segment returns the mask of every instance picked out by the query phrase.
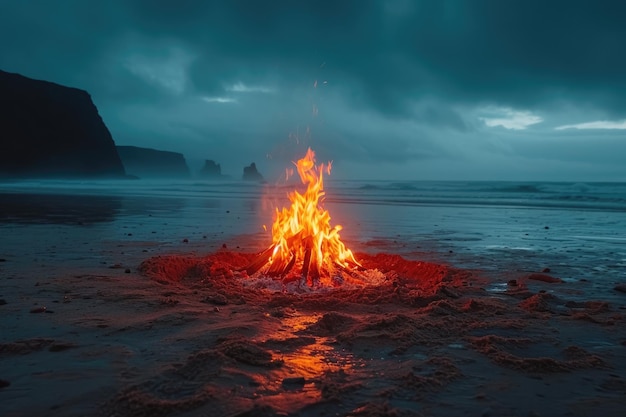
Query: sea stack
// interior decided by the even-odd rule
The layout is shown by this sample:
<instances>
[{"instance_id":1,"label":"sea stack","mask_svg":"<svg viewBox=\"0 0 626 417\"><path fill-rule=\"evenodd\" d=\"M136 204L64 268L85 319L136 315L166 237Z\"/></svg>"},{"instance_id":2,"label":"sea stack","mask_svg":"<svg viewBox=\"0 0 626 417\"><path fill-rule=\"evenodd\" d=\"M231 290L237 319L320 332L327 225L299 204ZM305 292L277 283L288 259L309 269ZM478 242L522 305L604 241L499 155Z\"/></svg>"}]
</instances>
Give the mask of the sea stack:
<instances>
[{"instance_id":1,"label":"sea stack","mask_svg":"<svg viewBox=\"0 0 626 417\"><path fill-rule=\"evenodd\" d=\"M200 172L200 176L204 178L214 179L222 177L221 169L221 165L212 160L205 160L205 163L203 167Z\"/></svg>"},{"instance_id":2,"label":"sea stack","mask_svg":"<svg viewBox=\"0 0 626 417\"><path fill-rule=\"evenodd\" d=\"M89 94L83 90L63 86L50 82L31 79L18 74L0 71L0 162L0 177L20 178L55 177L59 178L84 177L123 177L125 173L124 167L116 150L112 136L99 114Z\"/></svg>"},{"instance_id":3,"label":"sea stack","mask_svg":"<svg viewBox=\"0 0 626 417\"><path fill-rule=\"evenodd\" d=\"M263 177L258 171L254 162L251 163L251 164L243 169L243 180L250 181L263 181Z\"/></svg>"}]
</instances>

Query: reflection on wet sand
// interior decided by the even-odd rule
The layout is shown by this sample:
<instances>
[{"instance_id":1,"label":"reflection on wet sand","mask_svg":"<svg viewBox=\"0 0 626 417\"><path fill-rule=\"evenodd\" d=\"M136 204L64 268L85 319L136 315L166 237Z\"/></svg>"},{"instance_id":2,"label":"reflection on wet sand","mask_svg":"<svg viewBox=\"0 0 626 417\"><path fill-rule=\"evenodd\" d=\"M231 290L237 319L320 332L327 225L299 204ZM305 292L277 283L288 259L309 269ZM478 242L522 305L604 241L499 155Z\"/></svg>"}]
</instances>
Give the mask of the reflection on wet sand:
<instances>
[{"instance_id":1,"label":"reflection on wet sand","mask_svg":"<svg viewBox=\"0 0 626 417\"><path fill-rule=\"evenodd\" d=\"M87 224L113 221L122 207L122 198L111 196L99 196L43 194L0 193L0 223L7 223L74 224Z\"/></svg>"},{"instance_id":2,"label":"reflection on wet sand","mask_svg":"<svg viewBox=\"0 0 626 417\"><path fill-rule=\"evenodd\" d=\"M121 196L109 196L66 194L54 194L0 193L0 223L56 224L73 225L90 224L115 221L121 215L150 216L154 213L170 215L178 213L185 209L186 203L185 199L142 196L137 197ZM206 207L219 208L219 201L209 200L204 203Z\"/></svg>"}]
</instances>

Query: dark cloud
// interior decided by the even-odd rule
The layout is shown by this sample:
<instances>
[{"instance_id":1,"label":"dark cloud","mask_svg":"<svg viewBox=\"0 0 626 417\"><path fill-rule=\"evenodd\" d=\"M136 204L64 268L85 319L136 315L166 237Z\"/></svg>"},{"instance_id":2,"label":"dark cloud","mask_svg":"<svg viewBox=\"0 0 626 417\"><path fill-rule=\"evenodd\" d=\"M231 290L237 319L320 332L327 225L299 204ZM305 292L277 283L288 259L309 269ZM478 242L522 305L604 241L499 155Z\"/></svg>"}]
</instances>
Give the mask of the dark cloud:
<instances>
[{"instance_id":1,"label":"dark cloud","mask_svg":"<svg viewBox=\"0 0 626 417\"><path fill-rule=\"evenodd\" d=\"M179 39L201 52L190 73L195 86L203 90L216 91L224 82L245 77L270 78L275 71L288 75L287 80L296 83L319 76L328 78L355 91L355 105L367 103L386 113L406 114L407 104L429 93L454 100L499 102L504 104L533 106L558 94L571 94L579 99L603 97L608 105L621 108L626 87L626 55L620 52L626 33L626 4L619 1L516 1L480 0L471 2L439 0L409 2L397 0L388 2L364 1L259 2L253 1L213 2L199 1L130 1L128 13L134 27L153 36Z\"/></svg>"},{"instance_id":2,"label":"dark cloud","mask_svg":"<svg viewBox=\"0 0 626 417\"><path fill-rule=\"evenodd\" d=\"M626 14L626 3L615 1L557 1L547 2L539 1L507 2L485 0L476 2L465 2L458 8L446 7L452 2L442 2L421 16L430 16L414 23L404 37L417 41L416 54L432 72L440 74L439 82L451 89L452 94L471 99L494 100L511 104L531 105L548 98L550 94L570 94L578 98L591 94L612 97L616 104L620 103L626 90L626 82L621 75L626 69L626 56L618 52L626 36L626 26L621 23Z\"/></svg>"},{"instance_id":3,"label":"dark cloud","mask_svg":"<svg viewBox=\"0 0 626 417\"><path fill-rule=\"evenodd\" d=\"M309 141L339 156L330 159L371 162L375 158L403 163L431 158L445 158L466 147L476 149L490 145L495 131L504 143L511 139L504 131L486 129L477 112L487 106L527 110L542 115L545 127L589 121L568 119L560 107L584 107L607 118L623 119L626 111L626 56L621 49L626 39L626 2L605 0L515 0L418 0L270 1L136 0L100 2L29 0L0 2L0 68L90 90L116 137L147 144L151 133L159 144L190 152L205 144L207 151L225 158L237 147L251 150L244 155L272 153L284 144L290 132L306 126L315 127ZM553 145L530 139L522 145L498 147L527 155ZM601 144L607 149L616 144L607 140ZM514 137L539 135L530 131Z\"/></svg>"},{"instance_id":4,"label":"dark cloud","mask_svg":"<svg viewBox=\"0 0 626 417\"><path fill-rule=\"evenodd\" d=\"M178 41L199 53L191 73L194 83L203 88L247 76L256 78L271 77L274 72L283 72L295 83L297 74L307 82L317 74L362 90L360 96L388 111L390 106L400 112L404 104L426 94L462 99L511 102L530 102L551 93L567 91L582 96L593 93L621 103L625 85L626 56L621 50L626 34L626 4L620 1L516 1L480 0L469 2L448 0L408 1L262 1L240 0L225 2L194 0L170 1L129 0L93 4L80 1L46 2L4 2L3 13L3 50L10 52L20 48L25 56L28 50L52 67L73 65L82 70L117 37L129 33L140 33L152 39ZM393 13L403 5L403 13Z\"/></svg>"}]
</instances>

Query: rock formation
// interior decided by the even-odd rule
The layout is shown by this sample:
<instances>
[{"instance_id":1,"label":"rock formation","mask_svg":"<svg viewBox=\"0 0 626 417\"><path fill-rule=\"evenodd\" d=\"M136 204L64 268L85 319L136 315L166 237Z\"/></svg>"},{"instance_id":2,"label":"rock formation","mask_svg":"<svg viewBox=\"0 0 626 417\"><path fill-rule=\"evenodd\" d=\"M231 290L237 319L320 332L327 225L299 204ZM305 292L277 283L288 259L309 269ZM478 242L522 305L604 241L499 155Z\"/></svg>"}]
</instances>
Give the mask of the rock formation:
<instances>
[{"instance_id":1,"label":"rock formation","mask_svg":"<svg viewBox=\"0 0 626 417\"><path fill-rule=\"evenodd\" d=\"M137 176L141 178L154 177L187 178L191 175L184 156L180 153L133 146L117 146L117 150L126 170L128 174Z\"/></svg>"},{"instance_id":2,"label":"rock formation","mask_svg":"<svg viewBox=\"0 0 626 417\"><path fill-rule=\"evenodd\" d=\"M263 181L263 177L258 171L254 162L249 165L251 166L244 167L243 172L243 180L256 181Z\"/></svg>"},{"instance_id":3,"label":"rock formation","mask_svg":"<svg viewBox=\"0 0 626 417\"><path fill-rule=\"evenodd\" d=\"M219 164L212 160L205 160L205 163L203 167L200 172L200 176L204 178L208 178L213 179L222 177L220 164Z\"/></svg>"},{"instance_id":4,"label":"rock formation","mask_svg":"<svg viewBox=\"0 0 626 417\"><path fill-rule=\"evenodd\" d=\"M20 75L6 72L0 70L0 176L17 178L24 177L121 177L125 175L124 168L115 148L114 142L108 129L101 118L89 94L83 90L63 86L49 82L31 79Z\"/></svg>"}]
</instances>

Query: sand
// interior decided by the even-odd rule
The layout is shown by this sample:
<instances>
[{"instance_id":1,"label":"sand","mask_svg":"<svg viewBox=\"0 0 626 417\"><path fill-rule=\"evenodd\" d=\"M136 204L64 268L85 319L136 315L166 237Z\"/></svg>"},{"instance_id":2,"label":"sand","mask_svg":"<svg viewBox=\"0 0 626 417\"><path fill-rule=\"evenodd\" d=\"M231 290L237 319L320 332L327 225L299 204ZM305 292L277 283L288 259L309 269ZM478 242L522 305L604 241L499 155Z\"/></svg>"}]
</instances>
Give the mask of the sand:
<instances>
[{"instance_id":1,"label":"sand","mask_svg":"<svg viewBox=\"0 0 626 417\"><path fill-rule=\"evenodd\" d=\"M497 416L621 416L626 405L626 327L623 305L592 298L580 301L586 283L572 284L529 276L499 284L500 291L489 290L495 284L477 272L385 254L357 253L365 269L379 271L378 284L313 290L305 285L271 285L236 272L254 257L254 252L227 249L236 245L236 238L225 248L206 253L144 253L140 244L119 263L107 263L80 274L72 274L67 266L47 267L48 275L13 258L2 261L0 371L0 408L3 416L49 415L54 416L100 415L105 416L451 416L462 415Z\"/></svg>"},{"instance_id":2,"label":"sand","mask_svg":"<svg viewBox=\"0 0 626 417\"><path fill-rule=\"evenodd\" d=\"M300 283L250 277L238 271L266 246L265 238L252 229L260 220L252 217L252 200L226 200L214 204L199 200L188 201L127 198L89 202L83 196L61 211L33 211L40 203L2 210L0 257L0 417L29 416L622 416L626 405L626 296L615 276L601 282L566 277L531 265L540 263L531 258L508 254L516 268L495 270L496 261L483 257L474 262L490 269L463 269L445 261L448 251L435 254L380 227L376 238L347 242L368 272L370 286L347 282L337 288L313 289Z\"/></svg>"}]
</instances>

